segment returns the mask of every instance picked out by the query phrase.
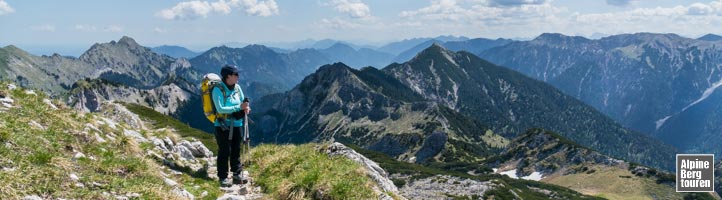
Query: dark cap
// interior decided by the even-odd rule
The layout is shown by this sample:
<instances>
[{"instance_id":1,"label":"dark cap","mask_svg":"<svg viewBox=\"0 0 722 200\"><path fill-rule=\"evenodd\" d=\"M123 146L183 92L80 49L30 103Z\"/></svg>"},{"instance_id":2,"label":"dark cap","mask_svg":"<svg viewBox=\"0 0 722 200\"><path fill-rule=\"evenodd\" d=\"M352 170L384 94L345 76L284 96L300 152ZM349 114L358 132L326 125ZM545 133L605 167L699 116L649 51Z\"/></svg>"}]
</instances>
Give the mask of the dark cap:
<instances>
[{"instance_id":1,"label":"dark cap","mask_svg":"<svg viewBox=\"0 0 722 200\"><path fill-rule=\"evenodd\" d=\"M221 76L224 80L227 76L234 74L238 74L238 70L236 66L230 65L225 65L221 70Z\"/></svg>"}]
</instances>

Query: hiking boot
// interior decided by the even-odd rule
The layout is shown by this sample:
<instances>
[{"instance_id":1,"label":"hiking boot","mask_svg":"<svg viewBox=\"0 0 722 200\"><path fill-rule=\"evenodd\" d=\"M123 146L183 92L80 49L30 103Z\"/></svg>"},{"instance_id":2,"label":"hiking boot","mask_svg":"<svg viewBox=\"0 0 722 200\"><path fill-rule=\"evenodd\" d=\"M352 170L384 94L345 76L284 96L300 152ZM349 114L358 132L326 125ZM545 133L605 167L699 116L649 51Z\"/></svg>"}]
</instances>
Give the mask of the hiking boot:
<instances>
[{"instance_id":1,"label":"hiking boot","mask_svg":"<svg viewBox=\"0 0 722 200\"><path fill-rule=\"evenodd\" d=\"M231 187L233 183L232 183L231 179L227 178L223 178L225 179L221 179L220 182L220 186L223 187Z\"/></svg>"},{"instance_id":2,"label":"hiking boot","mask_svg":"<svg viewBox=\"0 0 722 200\"><path fill-rule=\"evenodd\" d=\"M234 175L232 176L233 182L233 184L245 184L249 181L244 177L239 175Z\"/></svg>"}]
</instances>

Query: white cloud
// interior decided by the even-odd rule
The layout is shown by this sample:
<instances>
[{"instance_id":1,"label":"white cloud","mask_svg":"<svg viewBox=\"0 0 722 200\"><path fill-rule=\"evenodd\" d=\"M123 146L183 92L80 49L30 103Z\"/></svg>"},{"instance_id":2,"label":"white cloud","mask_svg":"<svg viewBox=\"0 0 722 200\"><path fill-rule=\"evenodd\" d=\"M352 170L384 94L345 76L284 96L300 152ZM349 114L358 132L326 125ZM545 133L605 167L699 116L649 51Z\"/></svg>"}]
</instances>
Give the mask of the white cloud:
<instances>
[{"instance_id":1,"label":"white cloud","mask_svg":"<svg viewBox=\"0 0 722 200\"><path fill-rule=\"evenodd\" d=\"M77 30L87 32L94 32L98 30L96 26L88 25L82 25L78 24L73 27Z\"/></svg>"},{"instance_id":2,"label":"white cloud","mask_svg":"<svg viewBox=\"0 0 722 200\"><path fill-rule=\"evenodd\" d=\"M371 17L370 10L369 6L366 4L358 0L332 0L330 3L334 8L336 11L344 13L349 14L350 17L357 18L367 18Z\"/></svg>"},{"instance_id":3,"label":"white cloud","mask_svg":"<svg viewBox=\"0 0 722 200\"><path fill-rule=\"evenodd\" d=\"M335 18L329 19L325 18L321 20L321 24L320 24L322 28L341 29L352 29L357 28L361 25L360 24L355 23L344 20L337 17Z\"/></svg>"},{"instance_id":4,"label":"white cloud","mask_svg":"<svg viewBox=\"0 0 722 200\"><path fill-rule=\"evenodd\" d=\"M158 28L160 27L155 27L153 30L154 33L164 33L168 31L166 29Z\"/></svg>"},{"instance_id":5,"label":"white cloud","mask_svg":"<svg viewBox=\"0 0 722 200\"><path fill-rule=\"evenodd\" d=\"M208 2L204 1L192 1L188 2L182 2L171 8L162 10L156 14L158 16L165 19L184 20L191 20L201 18L205 18L209 12L213 11L213 8Z\"/></svg>"},{"instance_id":6,"label":"white cloud","mask_svg":"<svg viewBox=\"0 0 722 200\"><path fill-rule=\"evenodd\" d=\"M50 32L54 32L56 29L54 25L49 25L45 24L47 25L43 25L33 26L29 28L32 30L37 31Z\"/></svg>"},{"instance_id":7,"label":"white cloud","mask_svg":"<svg viewBox=\"0 0 722 200\"><path fill-rule=\"evenodd\" d=\"M240 2L240 4L244 7L247 14L257 16L263 16L265 17L280 13L279 12L279 9L275 1L276 0L270 0L260 1L260 2L256 0L238 0L235 2Z\"/></svg>"},{"instance_id":8,"label":"white cloud","mask_svg":"<svg viewBox=\"0 0 722 200\"><path fill-rule=\"evenodd\" d=\"M707 15L711 14L715 12L715 8L709 5L700 3L694 3L688 7L687 12L688 15Z\"/></svg>"},{"instance_id":9,"label":"white cloud","mask_svg":"<svg viewBox=\"0 0 722 200\"><path fill-rule=\"evenodd\" d=\"M248 15L265 17L274 15L279 13L279 10L275 0L229 0L231 1L221 0L213 2L195 0L193 1L183 2L179 3L172 8L164 9L155 14L156 16L170 20L193 20L201 18L206 18L210 13L215 12L225 14L229 14L233 8L242 8Z\"/></svg>"},{"instance_id":10,"label":"white cloud","mask_svg":"<svg viewBox=\"0 0 722 200\"><path fill-rule=\"evenodd\" d=\"M470 10L460 7L455 0L434 0L431 5L414 11L402 11L399 15L400 17L409 18L409 19L417 17L433 20L454 20L454 21L470 17L473 13L472 14Z\"/></svg>"},{"instance_id":11,"label":"white cloud","mask_svg":"<svg viewBox=\"0 0 722 200\"><path fill-rule=\"evenodd\" d=\"M606 0L607 4L615 6L620 6L622 7L630 5L633 3L637 2L639 0Z\"/></svg>"},{"instance_id":12,"label":"white cloud","mask_svg":"<svg viewBox=\"0 0 722 200\"><path fill-rule=\"evenodd\" d=\"M101 28L97 28L99 27L94 25L80 24L76 24L74 27L74 29L79 31L86 32L100 32L98 31L107 32L121 32L124 30L123 27L116 25L109 25Z\"/></svg>"},{"instance_id":13,"label":"white cloud","mask_svg":"<svg viewBox=\"0 0 722 200\"><path fill-rule=\"evenodd\" d=\"M543 4L547 2L547 0L489 0L488 3L490 6L501 7L515 6L528 5L539 5Z\"/></svg>"},{"instance_id":14,"label":"white cloud","mask_svg":"<svg viewBox=\"0 0 722 200\"><path fill-rule=\"evenodd\" d=\"M415 32L434 33L439 32L443 34L456 31L463 35L474 35L486 37L533 37L545 32L557 32L572 35L582 35L589 36L596 33L614 34L640 32L673 32L685 35L700 35L713 31L722 24L722 0L717 0L706 3L665 7L639 8L618 12L584 13L571 12L565 7L553 5L551 0L541 1L496 1L505 5L515 5L514 2L524 4L513 6L504 6L494 5L488 0L432 0L428 6L418 9L399 12L400 20L394 24L424 24Z\"/></svg>"},{"instance_id":15,"label":"white cloud","mask_svg":"<svg viewBox=\"0 0 722 200\"><path fill-rule=\"evenodd\" d=\"M123 28L119 26L115 25L111 25L104 28L105 33L106 32L122 32L123 30Z\"/></svg>"},{"instance_id":16,"label":"white cloud","mask_svg":"<svg viewBox=\"0 0 722 200\"><path fill-rule=\"evenodd\" d=\"M210 3L210 5L212 8L214 10L221 13L225 14L229 14L232 10L231 5L230 5L225 1L217 1L219 2L214 2Z\"/></svg>"},{"instance_id":17,"label":"white cloud","mask_svg":"<svg viewBox=\"0 0 722 200\"><path fill-rule=\"evenodd\" d=\"M490 2L476 2L469 5L461 5L455 0L434 0L431 5L414 11L404 11L399 14L400 17L411 19L437 20L471 24L483 24L487 25L494 24L511 24L527 22L541 22L553 18L557 14L566 10L555 7L548 3L536 4L540 1L505 1L506 5L512 5L513 2L520 3L526 2L528 4L520 4L516 6L508 6L502 7L496 6L492 6Z\"/></svg>"},{"instance_id":18,"label":"white cloud","mask_svg":"<svg viewBox=\"0 0 722 200\"><path fill-rule=\"evenodd\" d=\"M2 15L12 13L16 11L8 4L4 0L0 0L0 15Z\"/></svg>"},{"instance_id":19,"label":"white cloud","mask_svg":"<svg viewBox=\"0 0 722 200\"><path fill-rule=\"evenodd\" d=\"M706 4L700 3L696 3L686 6L682 5L671 7L641 8L622 12L591 14L574 14L570 19L570 24L576 25L579 32L604 32L609 33L650 32L674 32L689 35L698 35L708 33L714 28L722 24L722 1L714 1Z\"/></svg>"}]
</instances>

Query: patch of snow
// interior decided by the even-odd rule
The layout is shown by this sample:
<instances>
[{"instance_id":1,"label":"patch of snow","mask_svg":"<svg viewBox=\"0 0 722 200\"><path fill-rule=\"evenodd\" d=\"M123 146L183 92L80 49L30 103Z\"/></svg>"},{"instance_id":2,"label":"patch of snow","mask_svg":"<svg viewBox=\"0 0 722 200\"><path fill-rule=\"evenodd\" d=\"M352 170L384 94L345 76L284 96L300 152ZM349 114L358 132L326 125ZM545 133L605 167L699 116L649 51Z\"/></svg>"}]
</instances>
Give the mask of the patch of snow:
<instances>
[{"instance_id":1,"label":"patch of snow","mask_svg":"<svg viewBox=\"0 0 722 200\"><path fill-rule=\"evenodd\" d=\"M495 174L498 170L498 168L492 168L492 169Z\"/></svg>"},{"instance_id":2,"label":"patch of snow","mask_svg":"<svg viewBox=\"0 0 722 200\"><path fill-rule=\"evenodd\" d=\"M14 84L8 84L7 86L8 90L13 90L17 88Z\"/></svg>"},{"instance_id":3,"label":"patch of snow","mask_svg":"<svg viewBox=\"0 0 722 200\"><path fill-rule=\"evenodd\" d=\"M526 180L530 180L539 181L542 179L543 174L540 173L535 171L534 173L533 171L530 175L522 177L521 178Z\"/></svg>"},{"instance_id":4,"label":"patch of snow","mask_svg":"<svg viewBox=\"0 0 722 200\"><path fill-rule=\"evenodd\" d=\"M659 120L658 120L654 123L656 123L656 130L657 130L672 116L667 116L663 118Z\"/></svg>"},{"instance_id":5,"label":"patch of snow","mask_svg":"<svg viewBox=\"0 0 722 200\"><path fill-rule=\"evenodd\" d=\"M512 178L518 179L517 174L516 176L517 171L518 170L514 169L512 170L501 172L498 174L506 175Z\"/></svg>"},{"instance_id":6,"label":"patch of snow","mask_svg":"<svg viewBox=\"0 0 722 200\"><path fill-rule=\"evenodd\" d=\"M646 59L646 63L650 68L655 69L654 63L653 65L650 58L650 57L647 56Z\"/></svg>"},{"instance_id":7,"label":"patch of snow","mask_svg":"<svg viewBox=\"0 0 722 200\"><path fill-rule=\"evenodd\" d=\"M38 95L32 90L27 90L23 93L30 95Z\"/></svg>"},{"instance_id":8,"label":"patch of snow","mask_svg":"<svg viewBox=\"0 0 722 200\"><path fill-rule=\"evenodd\" d=\"M710 96L719 86L722 86L722 79L713 84L703 92L702 96L700 98L689 105L682 109L682 111L684 111L690 107L704 100Z\"/></svg>"},{"instance_id":9,"label":"patch of snow","mask_svg":"<svg viewBox=\"0 0 722 200\"><path fill-rule=\"evenodd\" d=\"M529 180L533 180L538 181L542 179L543 175L542 173L538 172L534 171L536 172L532 172L530 175L522 177L521 178L522 179ZM515 169L507 171L499 172L499 174L506 175L512 178L517 179L521 179L515 174L517 174L517 170ZM496 173L498 170L499 169L493 168L493 171Z\"/></svg>"}]
</instances>

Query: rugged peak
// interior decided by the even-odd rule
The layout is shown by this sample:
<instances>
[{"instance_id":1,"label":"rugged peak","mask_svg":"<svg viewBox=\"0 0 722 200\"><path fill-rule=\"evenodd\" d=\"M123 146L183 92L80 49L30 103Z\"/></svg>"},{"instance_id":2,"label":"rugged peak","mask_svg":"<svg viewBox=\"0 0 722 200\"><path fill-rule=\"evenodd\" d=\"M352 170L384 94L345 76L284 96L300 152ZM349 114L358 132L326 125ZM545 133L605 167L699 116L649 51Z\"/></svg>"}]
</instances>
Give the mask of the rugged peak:
<instances>
[{"instance_id":1,"label":"rugged peak","mask_svg":"<svg viewBox=\"0 0 722 200\"><path fill-rule=\"evenodd\" d=\"M353 69L341 62L336 62L336 63L324 65L319 68L316 72L316 74L337 74L339 75L348 73Z\"/></svg>"},{"instance_id":2,"label":"rugged peak","mask_svg":"<svg viewBox=\"0 0 722 200\"><path fill-rule=\"evenodd\" d=\"M118 42L112 41L108 43L96 43L88 50L84 54L79 57L86 59L93 56L92 54L97 54L94 56L110 56L114 51L127 49L134 53L140 55L145 54L151 50L140 45L133 39L127 36L123 36Z\"/></svg>"},{"instance_id":3,"label":"rugged peak","mask_svg":"<svg viewBox=\"0 0 722 200\"><path fill-rule=\"evenodd\" d=\"M441 55L445 53L448 54L453 54L454 52L447 49L437 42L433 42L429 47L420 52L417 56L420 55Z\"/></svg>"},{"instance_id":4,"label":"rugged peak","mask_svg":"<svg viewBox=\"0 0 722 200\"><path fill-rule=\"evenodd\" d=\"M442 45L437 42L434 42L430 47L438 48L445 49Z\"/></svg>"},{"instance_id":5,"label":"rugged peak","mask_svg":"<svg viewBox=\"0 0 722 200\"><path fill-rule=\"evenodd\" d=\"M458 65L454 58L457 53L453 51L447 49L440 44L436 42L434 42L427 48L422 51L413 58L410 62L416 62L420 60L424 60L429 59L436 61L436 63L450 63L454 65Z\"/></svg>"},{"instance_id":6,"label":"rugged peak","mask_svg":"<svg viewBox=\"0 0 722 200\"><path fill-rule=\"evenodd\" d=\"M123 44L131 47L140 46L135 40L127 36L123 36L118 42L118 44Z\"/></svg>"}]
</instances>

